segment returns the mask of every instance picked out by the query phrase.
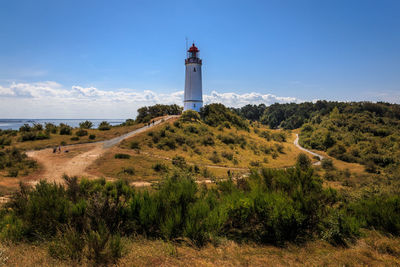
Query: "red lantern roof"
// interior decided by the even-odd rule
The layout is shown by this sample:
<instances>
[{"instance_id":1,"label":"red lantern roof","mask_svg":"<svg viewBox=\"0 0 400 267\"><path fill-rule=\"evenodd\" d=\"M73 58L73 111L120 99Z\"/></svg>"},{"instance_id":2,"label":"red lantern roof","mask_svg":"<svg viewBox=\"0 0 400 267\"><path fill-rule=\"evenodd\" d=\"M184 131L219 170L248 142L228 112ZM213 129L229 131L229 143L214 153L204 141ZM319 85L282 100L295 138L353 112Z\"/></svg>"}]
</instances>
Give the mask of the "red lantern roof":
<instances>
[{"instance_id":1,"label":"red lantern roof","mask_svg":"<svg viewBox=\"0 0 400 267\"><path fill-rule=\"evenodd\" d=\"M196 47L194 43L193 43L191 47L189 48L188 52L199 52L198 48Z\"/></svg>"}]
</instances>

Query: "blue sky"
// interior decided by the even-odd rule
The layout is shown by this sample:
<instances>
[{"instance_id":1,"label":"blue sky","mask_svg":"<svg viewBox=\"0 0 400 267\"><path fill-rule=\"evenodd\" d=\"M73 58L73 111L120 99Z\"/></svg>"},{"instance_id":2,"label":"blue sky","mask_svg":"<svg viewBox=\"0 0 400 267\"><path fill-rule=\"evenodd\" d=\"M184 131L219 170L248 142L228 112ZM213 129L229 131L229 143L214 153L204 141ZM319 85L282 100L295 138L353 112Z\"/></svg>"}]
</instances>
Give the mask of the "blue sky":
<instances>
[{"instance_id":1,"label":"blue sky","mask_svg":"<svg viewBox=\"0 0 400 267\"><path fill-rule=\"evenodd\" d=\"M246 103L271 102L309 101L317 99L338 100L359 100L400 102L400 1L309 0L243 1L91 1L81 0L37 1L3 0L0 4L0 103L0 117L23 117L32 116L49 118L49 109L55 117L129 117L141 105L156 102L175 102L180 99L184 84L185 37L196 42L200 50L203 61L203 90L209 102L217 101L236 106ZM77 113L78 104L91 102ZM112 103L117 103L127 110L119 111ZM98 103L104 105L104 112L98 112Z\"/></svg>"}]
</instances>

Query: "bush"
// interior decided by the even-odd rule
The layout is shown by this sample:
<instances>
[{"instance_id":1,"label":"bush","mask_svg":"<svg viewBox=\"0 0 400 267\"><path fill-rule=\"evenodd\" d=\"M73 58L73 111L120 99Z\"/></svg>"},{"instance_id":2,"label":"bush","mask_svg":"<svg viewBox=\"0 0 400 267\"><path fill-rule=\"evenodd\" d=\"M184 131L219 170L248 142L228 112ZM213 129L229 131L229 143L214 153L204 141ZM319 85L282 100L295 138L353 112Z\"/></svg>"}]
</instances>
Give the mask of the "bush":
<instances>
[{"instance_id":1,"label":"bush","mask_svg":"<svg viewBox=\"0 0 400 267\"><path fill-rule=\"evenodd\" d=\"M19 170L15 168L11 169L10 169L7 176L10 177L17 177L19 173Z\"/></svg>"},{"instance_id":2,"label":"bush","mask_svg":"<svg viewBox=\"0 0 400 267\"><path fill-rule=\"evenodd\" d=\"M327 158L323 158L321 161L321 165L323 169L328 170L333 170L334 168L333 161L331 159Z\"/></svg>"},{"instance_id":3,"label":"bush","mask_svg":"<svg viewBox=\"0 0 400 267\"><path fill-rule=\"evenodd\" d=\"M93 123L90 121L86 120L86 121L79 123L79 127L82 129L91 129L93 127Z\"/></svg>"},{"instance_id":4,"label":"bush","mask_svg":"<svg viewBox=\"0 0 400 267\"><path fill-rule=\"evenodd\" d=\"M76 134L79 138L80 137L88 135L88 132L85 130L81 129L77 131Z\"/></svg>"},{"instance_id":5,"label":"bush","mask_svg":"<svg viewBox=\"0 0 400 267\"><path fill-rule=\"evenodd\" d=\"M130 175L134 175L135 173L135 169L132 167L128 167L126 168L122 168L122 173Z\"/></svg>"},{"instance_id":6,"label":"bush","mask_svg":"<svg viewBox=\"0 0 400 267\"><path fill-rule=\"evenodd\" d=\"M140 149L140 145L138 141L132 141L130 144L130 148L133 149Z\"/></svg>"},{"instance_id":7,"label":"bush","mask_svg":"<svg viewBox=\"0 0 400 267\"><path fill-rule=\"evenodd\" d=\"M229 152L227 152L223 151L221 154L221 156L229 160L233 160L233 153Z\"/></svg>"},{"instance_id":8,"label":"bush","mask_svg":"<svg viewBox=\"0 0 400 267\"><path fill-rule=\"evenodd\" d=\"M71 135L72 133L72 127L68 125L61 123L59 126L59 131L60 135Z\"/></svg>"},{"instance_id":9,"label":"bush","mask_svg":"<svg viewBox=\"0 0 400 267\"><path fill-rule=\"evenodd\" d=\"M56 134L57 132L57 126L51 123L45 123L45 131L48 133Z\"/></svg>"},{"instance_id":10,"label":"bush","mask_svg":"<svg viewBox=\"0 0 400 267\"><path fill-rule=\"evenodd\" d=\"M157 163L152 166L153 170L155 170L157 172L164 172L168 171L168 167L163 163L159 163L159 162Z\"/></svg>"},{"instance_id":11,"label":"bush","mask_svg":"<svg viewBox=\"0 0 400 267\"><path fill-rule=\"evenodd\" d=\"M78 141L81 139L77 136L73 136L75 137L71 137L70 140L73 141Z\"/></svg>"},{"instance_id":12,"label":"bush","mask_svg":"<svg viewBox=\"0 0 400 267\"><path fill-rule=\"evenodd\" d=\"M400 237L400 196L396 195L382 195L380 196L375 196L368 198L361 199L361 200L352 204L349 209L351 214L355 215L360 221L363 226L369 228L383 231Z\"/></svg>"},{"instance_id":13,"label":"bush","mask_svg":"<svg viewBox=\"0 0 400 267\"><path fill-rule=\"evenodd\" d=\"M218 154L217 151L214 151L210 157L209 156L209 160L213 162L215 164L220 163L221 161L221 159Z\"/></svg>"},{"instance_id":14,"label":"bush","mask_svg":"<svg viewBox=\"0 0 400 267\"><path fill-rule=\"evenodd\" d=\"M114 158L119 159L130 159L131 156L128 154L120 153L118 153L114 155Z\"/></svg>"},{"instance_id":15,"label":"bush","mask_svg":"<svg viewBox=\"0 0 400 267\"><path fill-rule=\"evenodd\" d=\"M305 170L309 169L311 166L311 161L309 157L304 153L300 153L297 158L297 160L296 164L300 169Z\"/></svg>"},{"instance_id":16,"label":"bush","mask_svg":"<svg viewBox=\"0 0 400 267\"><path fill-rule=\"evenodd\" d=\"M198 112L193 110L188 110L183 112L180 118L180 121L185 122L195 122L200 121L200 116Z\"/></svg>"},{"instance_id":17,"label":"bush","mask_svg":"<svg viewBox=\"0 0 400 267\"><path fill-rule=\"evenodd\" d=\"M172 163L173 165L183 169L187 167L186 161L184 157L180 156L176 155L178 156L176 156L172 159Z\"/></svg>"},{"instance_id":18,"label":"bush","mask_svg":"<svg viewBox=\"0 0 400 267\"><path fill-rule=\"evenodd\" d=\"M98 129L102 131L109 130L111 129L111 125L106 121L103 121L99 124Z\"/></svg>"},{"instance_id":19,"label":"bush","mask_svg":"<svg viewBox=\"0 0 400 267\"><path fill-rule=\"evenodd\" d=\"M92 140L94 140L96 137L96 135L92 134L90 136L89 134L89 139Z\"/></svg>"}]
</instances>

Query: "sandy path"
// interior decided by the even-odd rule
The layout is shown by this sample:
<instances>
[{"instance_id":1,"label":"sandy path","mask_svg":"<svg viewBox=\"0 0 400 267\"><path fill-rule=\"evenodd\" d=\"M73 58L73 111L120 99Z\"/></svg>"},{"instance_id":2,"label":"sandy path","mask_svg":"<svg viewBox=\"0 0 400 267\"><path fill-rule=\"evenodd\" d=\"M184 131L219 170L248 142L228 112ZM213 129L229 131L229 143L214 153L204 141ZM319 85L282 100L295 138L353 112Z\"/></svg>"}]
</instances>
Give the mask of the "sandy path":
<instances>
[{"instance_id":1,"label":"sandy path","mask_svg":"<svg viewBox=\"0 0 400 267\"><path fill-rule=\"evenodd\" d=\"M102 156L107 150L116 145L125 139L151 129L157 125L177 116L168 116L163 119L158 120L150 126L146 126L112 139L100 142L74 145L63 147L61 153L53 153L53 149L49 148L35 151L30 151L25 154L34 159L43 166L43 171L35 177L31 183L34 184L39 180L43 179L52 182L63 183L62 175L66 174L72 176L77 175L89 177L93 177L94 176L89 174L84 170L98 158Z\"/></svg>"},{"instance_id":2,"label":"sandy path","mask_svg":"<svg viewBox=\"0 0 400 267\"><path fill-rule=\"evenodd\" d=\"M325 157L321 155L311 151L299 145L298 140L299 142L299 137L297 133L296 134L296 139L294 141L294 145L301 150L306 152L310 154L319 158L319 161L318 161L312 164L315 165L321 165L321 160Z\"/></svg>"}]
</instances>

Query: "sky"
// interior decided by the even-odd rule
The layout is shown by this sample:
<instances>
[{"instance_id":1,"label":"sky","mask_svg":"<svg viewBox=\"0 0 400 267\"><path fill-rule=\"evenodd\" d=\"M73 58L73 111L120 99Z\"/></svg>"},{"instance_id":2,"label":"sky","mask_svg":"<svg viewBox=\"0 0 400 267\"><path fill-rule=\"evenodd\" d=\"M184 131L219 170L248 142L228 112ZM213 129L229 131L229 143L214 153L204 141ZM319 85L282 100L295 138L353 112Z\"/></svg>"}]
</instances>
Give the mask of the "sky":
<instances>
[{"instance_id":1,"label":"sky","mask_svg":"<svg viewBox=\"0 0 400 267\"><path fill-rule=\"evenodd\" d=\"M210 1L120 0L111 1L93 0L0 0L0 118L134 118L138 107L158 103L182 105L184 84L186 38L198 46L203 63L203 91L205 103L220 102L228 106L239 107L248 104L314 101L320 99L340 101L382 101L400 104L400 0L296 0L232 1L214 0Z\"/></svg>"}]
</instances>

